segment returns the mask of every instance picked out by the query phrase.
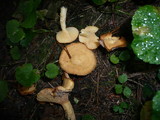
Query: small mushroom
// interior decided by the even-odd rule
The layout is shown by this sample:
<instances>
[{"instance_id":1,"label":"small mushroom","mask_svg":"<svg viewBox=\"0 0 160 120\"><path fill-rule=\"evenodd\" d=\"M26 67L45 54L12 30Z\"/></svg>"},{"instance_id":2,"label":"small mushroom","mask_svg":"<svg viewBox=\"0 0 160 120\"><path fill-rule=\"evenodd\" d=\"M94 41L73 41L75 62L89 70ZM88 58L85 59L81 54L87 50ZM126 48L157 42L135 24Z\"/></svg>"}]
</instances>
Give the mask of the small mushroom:
<instances>
[{"instance_id":1,"label":"small mushroom","mask_svg":"<svg viewBox=\"0 0 160 120\"><path fill-rule=\"evenodd\" d=\"M78 29L74 27L70 27L66 28L66 20L67 8L63 7L61 7L60 19L60 23L62 31L59 31L56 36L57 41L60 43L69 43L75 40L77 39L75 38L77 38L79 33Z\"/></svg>"},{"instance_id":2,"label":"small mushroom","mask_svg":"<svg viewBox=\"0 0 160 120\"><path fill-rule=\"evenodd\" d=\"M75 114L72 106L70 102L68 97L69 93L70 92L71 92L74 87L74 83L72 79L71 79L67 73L64 73L64 75L62 79L63 79L63 84L64 85L53 88L46 88L40 91L37 95L37 100L41 102L47 102L60 104L63 108L65 112L66 118L69 120L76 120Z\"/></svg>"},{"instance_id":3,"label":"small mushroom","mask_svg":"<svg viewBox=\"0 0 160 120\"><path fill-rule=\"evenodd\" d=\"M80 75L82 76L86 75L90 73L95 69L97 61L95 56L93 52L87 48L84 44L80 43L71 43L71 44L66 46L66 48L67 50L66 52L66 50L62 50L59 60L60 66L64 71L70 74ZM68 51L68 52L70 55L70 57L67 53L67 52Z\"/></svg>"},{"instance_id":4,"label":"small mushroom","mask_svg":"<svg viewBox=\"0 0 160 120\"><path fill-rule=\"evenodd\" d=\"M98 41L99 37L97 37L95 33L98 31L98 27L94 26L88 26L84 29L82 29L80 34L79 35L79 41L83 43L90 49L95 49L99 46L99 42Z\"/></svg>"},{"instance_id":5,"label":"small mushroom","mask_svg":"<svg viewBox=\"0 0 160 120\"><path fill-rule=\"evenodd\" d=\"M21 95L26 95L33 94L36 90L36 88L34 84L33 85L29 87L19 86L18 90Z\"/></svg>"},{"instance_id":6,"label":"small mushroom","mask_svg":"<svg viewBox=\"0 0 160 120\"><path fill-rule=\"evenodd\" d=\"M105 34L104 34L100 36L100 41L99 41L101 45L107 49L109 51L111 51L117 48L124 47L128 46L127 45L126 39L123 37L113 37L112 32L110 32Z\"/></svg>"}]
</instances>

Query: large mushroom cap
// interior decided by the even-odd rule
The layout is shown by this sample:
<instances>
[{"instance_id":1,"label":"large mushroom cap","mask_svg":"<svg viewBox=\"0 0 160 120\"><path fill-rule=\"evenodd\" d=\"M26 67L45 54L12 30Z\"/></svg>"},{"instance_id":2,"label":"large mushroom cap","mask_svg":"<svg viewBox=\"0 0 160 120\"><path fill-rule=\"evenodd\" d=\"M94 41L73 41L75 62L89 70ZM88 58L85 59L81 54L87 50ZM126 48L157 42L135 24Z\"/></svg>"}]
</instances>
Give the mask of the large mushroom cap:
<instances>
[{"instance_id":1,"label":"large mushroom cap","mask_svg":"<svg viewBox=\"0 0 160 120\"><path fill-rule=\"evenodd\" d=\"M62 50L59 60L60 65L62 69L66 72L70 74L81 75L86 75L93 71L95 69L97 61L96 62L96 58L93 52L87 48L84 44L80 43L73 43L71 44L67 46L66 45L66 49L67 49L69 54L70 54L70 58L69 56L66 51L66 50Z\"/></svg>"}]
</instances>

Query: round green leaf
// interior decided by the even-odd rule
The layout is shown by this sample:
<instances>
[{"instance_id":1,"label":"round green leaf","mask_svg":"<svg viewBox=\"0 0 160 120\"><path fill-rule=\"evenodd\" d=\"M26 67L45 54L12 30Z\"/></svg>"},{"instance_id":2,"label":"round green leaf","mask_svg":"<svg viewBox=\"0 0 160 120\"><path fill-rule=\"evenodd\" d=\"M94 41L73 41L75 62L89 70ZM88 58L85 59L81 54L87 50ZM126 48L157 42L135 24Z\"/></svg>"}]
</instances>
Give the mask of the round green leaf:
<instances>
[{"instance_id":1,"label":"round green leaf","mask_svg":"<svg viewBox=\"0 0 160 120\"><path fill-rule=\"evenodd\" d=\"M119 59L122 61L126 61L130 59L130 55L129 51L125 50L127 51L122 51L119 56Z\"/></svg>"},{"instance_id":2,"label":"round green leaf","mask_svg":"<svg viewBox=\"0 0 160 120\"><path fill-rule=\"evenodd\" d=\"M153 110L158 111L156 112L160 112L160 92L159 90L153 98L152 102L152 106Z\"/></svg>"},{"instance_id":3,"label":"round green leaf","mask_svg":"<svg viewBox=\"0 0 160 120\"><path fill-rule=\"evenodd\" d=\"M22 40L25 36L25 34L21 28L19 28L20 24L17 20L11 20L7 22L6 27L7 36L10 40L11 42L16 43L17 43Z\"/></svg>"},{"instance_id":4,"label":"round green leaf","mask_svg":"<svg viewBox=\"0 0 160 120\"><path fill-rule=\"evenodd\" d=\"M127 75L125 74L123 74L118 77L118 81L121 83L125 83L128 79Z\"/></svg>"},{"instance_id":5,"label":"round green leaf","mask_svg":"<svg viewBox=\"0 0 160 120\"><path fill-rule=\"evenodd\" d=\"M110 56L110 61L114 64L118 64L119 62L119 58L113 54Z\"/></svg>"},{"instance_id":6,"label":"round green leaf","mask_svg":"<svg viewBox=\"0 0 160 120\"><path fill-rule=\"evenodd\" d=\"M47 71L45 73L46 77L47 77L51 79L52 79L56 77L57 77L58 73L59 75L59 70L58 66L53 63L49 63L49 65L48 63L46 67Z\"/></svg>"},{"instance_id":7,"label":"round green leaf","mask_svg":"<svg viewBox=\"0 0 160 120\"><path fill-rule=\"evenodd\" d=\"M22 85L28 87L32 85L37 82L40 78L40 74L38 70L37 69L33 69L33 68L32 64L24 64L24 65L17 67L15 75L16 76L16 80Z\"/></svg>"},{"instance_id":8,"label":"round green leaf","mask_svg":"<svg viewBox=\"0 0 160 120\"><path fill-rule=\"evenodd\" d=\"M147 6L140 7L135 13L132 19L132 30L134 37L134 39L131 45L132 48L134 52L137 56L137 57L145 62L149 62L151 64L160 64L160 8L149 5L145 5Z\"/></svg>"},{"instance_id":9,"label":"round green leaf","mask_svg":"<svg viewBox=\"0 0 160 120\"><path fill-rule=\"evenodd\" d=\"M123 86L119 84L116 84L115 86L115 90L116 94L121 94L123 89Z\"/></svg>"},{"instance_id":10,"label":"round green leaf","mask_svg":"<svg viewBox=\"0 0 160 120\"><path fill-rule=\"evenodd\" d=\"M92 0L95 4L100 5L104 4L104 2L105 4L107 0Z\"/></svg>"},{"instance_id":11,"label":"round green leaf","mask_svg":"<svg viewBox=\"0 0 160 120\"><path fill-rule=\"evenodd\" d=\"M27 28L33 28L35 25L37 21L37 16L35 11L34 11L31 13L27 16L26 16L24 20L21 24L22 27Z\"/></svg>"},{"instance_id":12,"label":"round green leaf","mask_svg":"<svg viewBox=\"0 0 160 120\"><path fill-rule=\"evenodd\" d=\"M128 98L129 98L132 92L130 88L126 86L125 87L123 91L124 96Z\"/></svg>"},{"instance_id":13,"label":"round green leaf","mask_svg":"<svg viewBox=\"0 0 160 120\"><path fill-rule=\"evenodd\" d=\"M21 56L21 54L19 49L16 45L15 47L11 48L10 53L13 59L15 60L19 60Z\"/></svg>"},{"instance_id":14,"label":"round green leaf","mask_svg":"<svg viewBox=\"0 0 160 120\"><path fill-rule=\"evenodd\" d=\"M0 102L2 102L6 97L8 93L8 86L6 81L0 80Z\"/></svg>"}]
</instances>

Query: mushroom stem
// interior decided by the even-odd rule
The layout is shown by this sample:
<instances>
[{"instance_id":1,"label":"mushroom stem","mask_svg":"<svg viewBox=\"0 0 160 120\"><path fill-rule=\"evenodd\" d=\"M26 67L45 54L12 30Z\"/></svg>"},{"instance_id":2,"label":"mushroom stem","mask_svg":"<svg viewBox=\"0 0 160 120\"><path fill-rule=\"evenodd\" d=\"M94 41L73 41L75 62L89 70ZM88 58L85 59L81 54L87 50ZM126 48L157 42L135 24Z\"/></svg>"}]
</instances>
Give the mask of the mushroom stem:
<instances>
[{"instance_id":1,"label":"mushroom stem","mask_svg":"<svg viewBox=\"0 0 160 120\"><path fill-rule=\"evenodd\" d=\"M63 102L62 106L65 112L66 118L69 120L76 120L75 114L72 106L70 102L71 101L68 101L64 103Z\"/></svg>"},{"instance_id":2,"label":"mushroom stem","mask_svg":"<svg viewBox=\"0 0 160 120\"><path fill-rule=\"evenodd\" d=\"M60 23L62 31L67 31L66 28L66 20L67 8L63 7L61 7L60 19Z\"/></svg>"},{"instance_id":3,"label":"mushroom stem","mask_svg":"<svg viewBox=\"0 0 160 120\"><path fill-rule=\"evenodd\" d=\"M62 86L67 90L72 91L72 90L74 87L74 81L69 77L68 73L64 73L63 78L63 85Z\"/></svg>"}]
</instances>

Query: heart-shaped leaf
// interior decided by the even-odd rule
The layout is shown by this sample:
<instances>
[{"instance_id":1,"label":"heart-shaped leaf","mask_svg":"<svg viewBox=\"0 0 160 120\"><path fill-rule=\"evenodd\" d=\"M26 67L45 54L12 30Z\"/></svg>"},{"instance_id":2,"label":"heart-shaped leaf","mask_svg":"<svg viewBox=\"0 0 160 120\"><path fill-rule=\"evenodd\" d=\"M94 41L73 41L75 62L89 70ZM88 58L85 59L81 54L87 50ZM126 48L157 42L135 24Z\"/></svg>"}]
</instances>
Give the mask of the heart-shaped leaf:
<instances>
[{"instance_id":1,"label":"heart-shaped leaf","mask_svg":"<svg viewBox=\"0 0 160 120\"><path fill-rule=\"evenodd\" d=\"M40 74L38 70L37 69L33 69L33 68L32 64L25 64L16 68L16 74L15 72L16 80L22 85L28 87L32 85L37 82L40 78Z\"/></svg>"},{"instance_id":2,"label":"heart-shaped leaf","mask_svg":"<svg viewBox=\"0 0 160 120\"><path fill-rule=\"evenodd\" d=\"M48 63L46 67L47 71L45 73L46 77L50 78L51 79L55 78L55 76L56 78L59 73L59 69L57 65L53 63L49 63L49 65Z\"/></svg>"}]
</instances>

